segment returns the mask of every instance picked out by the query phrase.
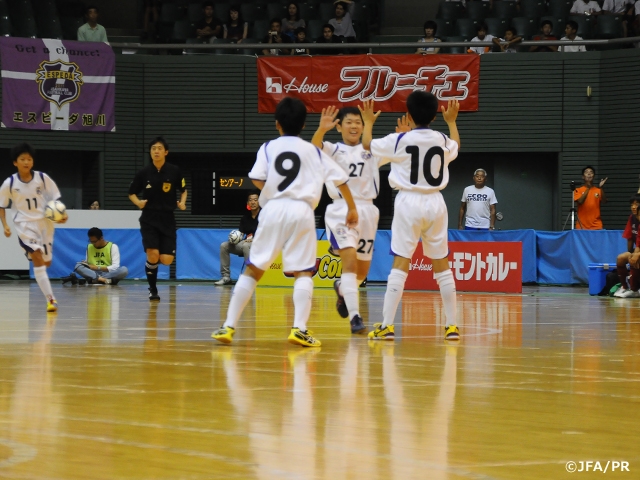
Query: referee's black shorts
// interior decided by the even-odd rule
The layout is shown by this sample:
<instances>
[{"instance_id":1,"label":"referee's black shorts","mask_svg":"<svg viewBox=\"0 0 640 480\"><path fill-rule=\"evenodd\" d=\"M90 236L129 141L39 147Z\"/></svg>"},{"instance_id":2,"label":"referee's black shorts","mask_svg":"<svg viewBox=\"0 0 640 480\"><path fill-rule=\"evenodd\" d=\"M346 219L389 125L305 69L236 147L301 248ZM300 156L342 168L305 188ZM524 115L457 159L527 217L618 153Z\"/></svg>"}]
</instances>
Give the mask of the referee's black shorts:
<instances>
[{"instance_id":1,"label":"referee's black shorts","mask_svg":"<svg viewBox=\"0 0 640 480\"><path fill-rule=\"evenodd\" d=\"M144 250L152 249L159 250L160 254L176 256L176 224L173 212L161 211L145 211L144 209L140 219L140 228Z\"/></svg>"}]
</instances>

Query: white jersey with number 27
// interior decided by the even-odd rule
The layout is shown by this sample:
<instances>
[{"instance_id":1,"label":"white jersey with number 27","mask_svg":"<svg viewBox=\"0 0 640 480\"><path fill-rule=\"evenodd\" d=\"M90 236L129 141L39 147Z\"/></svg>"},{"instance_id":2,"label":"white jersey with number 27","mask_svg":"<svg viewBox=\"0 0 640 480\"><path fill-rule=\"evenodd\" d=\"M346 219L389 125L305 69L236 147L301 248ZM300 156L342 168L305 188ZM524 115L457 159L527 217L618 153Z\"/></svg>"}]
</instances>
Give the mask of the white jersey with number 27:
<instances>
[{"instance_id":1,"label":"white jersey with number 27","mask_svg":"<svg viewBox=\"0 0 640 480\"><path fill-rule=\"evenodd\" d=\"M338 186L348 182L349 178L346 172L334 161L312 144L295 136L283 136L262 145L258 152L256 161L248 176L252 179L266 182L260 196L260 204L263 208L269 200L284 198L306 201L314 210L320 200L324 182L331 182Z\"/></svg>"},{"instance_id":2,"label":"white jersey with number 27","mask_svg":"<svg viewBox=\"0 0 640 480\"><path fill-rule=\"evenodd\" d=\"M445 188L449 180L448 164L458 156L458 143L442 133L426 128L417 128L406 133L396 133L371 141L371 153L375 156L384 158L384 163L391 162L391 172L389 176L389 182L392 188L403 191L408 191L420 193L434 193Z\"/></svg>"}]
</instances>

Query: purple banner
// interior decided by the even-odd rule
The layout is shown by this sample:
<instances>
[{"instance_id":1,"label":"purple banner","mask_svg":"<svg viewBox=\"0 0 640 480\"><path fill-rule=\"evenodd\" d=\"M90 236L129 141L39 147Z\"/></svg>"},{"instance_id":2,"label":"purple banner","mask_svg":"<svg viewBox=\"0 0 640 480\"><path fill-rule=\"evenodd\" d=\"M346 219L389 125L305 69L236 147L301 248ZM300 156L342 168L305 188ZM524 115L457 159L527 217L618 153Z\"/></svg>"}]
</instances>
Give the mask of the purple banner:
<instances>
[{"instance_id":1,"label":"purple banner","mask_svg":"<svg viewBox=\"0 0 640 480\"><path fill-rule=\"evenodd\" d=\"M41 130L55 130L109 132L115 132L115 56L110 46L104 43L65 41L54 39L38 39L2 37L0 41L2 88L2 127Z\"/></svg>"}]
</instances>

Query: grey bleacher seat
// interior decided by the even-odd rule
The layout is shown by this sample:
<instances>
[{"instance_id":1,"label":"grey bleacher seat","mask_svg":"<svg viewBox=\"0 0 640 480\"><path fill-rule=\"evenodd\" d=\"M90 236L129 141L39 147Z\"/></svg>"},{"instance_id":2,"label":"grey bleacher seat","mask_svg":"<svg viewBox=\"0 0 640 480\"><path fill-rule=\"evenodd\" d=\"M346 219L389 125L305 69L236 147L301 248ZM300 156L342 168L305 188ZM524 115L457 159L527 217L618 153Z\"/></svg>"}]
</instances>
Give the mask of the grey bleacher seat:
<instances>
[{"instance_id":1,"label":"grey bleacher seat","mask_svg":"<svg viewBox=\"0 0 640 480\"><path fill-rule=\"evenodd\" d=\"M449 36L453 36L455 32L455 21L450 20L446 19L435 19L434 21L437 25L436 37L440 38L444 38Z\"/></svg>"},{"instance_id":2,"label":"grey bleacher seat","mask_svg":"<svg viewBox=\"0 0 640 480\"><path fill-rule=\"evenodd\" d=\"M63 30L60 21L57 16L53 16L48 18L38 17L36 20L38 34L41 38L64 39Z\"/></svg>"},{"instance_id":3,"label":"grey bleacher seat","mask_svg":"<svg viewBox=\"0 0 640 480\"><path fill-rule=\"evenodd\" d=\"M173 31L171 41L176 43L185 42L187 39L195 37L195 29L193 24L187 19L183 19L175 22L173 26Z\"/></svg>"},{"instance_id":4,"label":"grey bleacher seat","mask_svg":"<svg viewBox=\"0 0 640 480\"><path fill-rule=\"evenodd\" d=\"M568 20L574 21L578 24L578 28L577 35L585 39L589 39L593 38L594 25L596 17L589 15L569 15Z\"/></svg>"},{"instance_id":5,"label":"grey bleacher seat","mask_svg":"<svg viewBox=\"0 0 640 480\"><path fill-rule=\"evenodd\" d=\"M520 10L518 15L522 17L534 18L538 18L544 16L547 11L547 6L545 0L520 0Z\"/></svg>"},{"instance_id":6,"label":"grey bleacher seat","mask_svg":"<svg viewBox=\"0 0 640 480\"><path fill-rule=\"evenodd\" d=\"M187 17L190 22L195 23L201 21L204 17L202 9L202 3L190 3L187 8ZM225 21L226 17L224 18L220 18L221 21Z\"/></svg>"},{"instance_id":7,"label":"grey bleacher seat","mask_svg":"<svg viewBox=\"0 0 640 480\"><path fill-rule=\"evenodd\" d=\"M173 23L178 20L181 16L180 8L176 3L164 2L161 7L159 20L163 23Z\"/></svg>"},{"instance_id":8,"label":"grey bleacher seat","mask_svg":"<svg viewBox=\"0 0 640 480\"><path fill-rule=\"evenodd\" d=\"M7 16L4 16L0 17L0 36L12 36L13 34L13 27L10 18Z\"/></svg>"},{"instance_id":9,"label":"grey bleacher seat","mask_svg":"<svg viewBox=\"0 0 640 480\"><path fill-rule=\"evenodd\" d=\"M456 21L456 36L464 37L466 40L470 40L477 35L477 27L481 22L477 20L469 18L461 18Z\"/></svg>"},{"instance_id":10,"label":"grey bleacher seat","mask_svg":"<svg viewBox=\"0 0 640 480\"><path fill-rule=\"evenodd\" d=\"M214 2L214 16L222 22L226 22L229 17L229 9L231 5L228 3L222 3Z\"/></svg>"},{"instance_id":11,"label":"grey bleacher seat","mask_svg":"<svg viewBox=\"0 0 640 480\"><path fill-rule=\"evenodd\" d=\"M327 22L320 19L312 19L307 22L306 34L309 41L315 41L323 35L323 26Z\"/></svg>"},{"instance_id":12,"label":"grey bleacher seat","mask_svg":"<svg viewBox=\"0 0 640 480\"><path fill-rule=\"evenodd\" d=\"M260 53L261 49L256 49L242 48L242 45L246 43L246 44L257 43L259 42L259 40L255 38L250 38L248 37L247 39L243 40L241 44L239 44L239 46L238 53L244 55L257 55Z\"/></svg>"},{"instance_id":13,"label":"grey bleacher seat","mask_svg":"<svg viewBox=\"0 0 640 480\"><path fill-rule=\"evenodd\" d=\"M517 36L521 36L524 40L528 40L539 31L539 23L538 18L514 17L511 21L511 25L516 31Z\"/></svg>"},{"instance_id":14,"label":"grey bleacher seat","mask_svg":"<svg viewBox=\"0 0 640 480\"><path fill-rule=\"evenodd\" d=\"M371 41L375 43L387 43L410 42L416 42L416 46L407 48L406 47L380 48L372 48L373 53L388 54L408 54L415 53L418 47L425 44L418 44L416 36L414 35L409 36L405 35L378 35L371 38Z\"/></svg>"},{"instance_id":15,"label":"grey bleacher seat","mask_svg":"<svg viewBox=\"0 0 640 480\"><path fill-rule=\"evenodd\" d=\"M270 26L270 21L265 19L260 20L256 20L251 26L250 24L249 33L250 36L261 40L266 36L269 30Z\"/></svg>"},{"instance_id":16,"label":"grey bleacher seat","mask_svg":"<svg viewBox=\"0 0 640 480\"><path fill-rule=\"evenodd\" d=\"M570 14L570 11L573 5L573 0L550 0L547 13L551 16L558 18L562 17L565 18Z\"/></svg>"},{"instance_id":17,"label":"grey bleacher seat","mask_svg":"<svg viewBox=\"0 0 640 480\"><path fill-rule=\"evenodd\" d=\"M63 33L63 38L67 40L77 40L77 32L79 27L85 23L84 19L77 17L61 17L60 21Z\"/></svg>"},{"instance_id":18,"label":"grey bleacher seat","mask_svg":"<svg viewBox=\"0 0 640 480\"><path fill-rule=\"evenodd\" d=\"M595 33L597 38L605 39L609 39L622 37L623 33L622 24L622 15L617 14L615 15L602 15L598 17Z\"/></svg>"},{"instance_id":19,"label":"grey bleacher seat","mask_svg":"<svg viewBox=\"0 0 640 480\"><path fill-rule=\"evenodd\" d=\"M453 20L464 17L464 8L460 2L450 2L440 1L437 17L438 18Z\"/></svg>"},{"instance_id":20,"label":"grey bleacher seat","mask_svg":"<svg viewBox=\"0 0 640 480\"><path fill-rule=\"evenodd\" d=\"M260 19L267 19L267 10L265 5L260 3L244 3L240 5L241 15L245 22L253 22Z\"/></svg>"},{"instance_id":21,"label":"grey bleacher seat","mask_svg":"<svg viewBox=\"0 0 640 480\"><path fill-rule=\"evenodd\" d=\"M318 6L316 4L306 3L300 3L299 6L300 14L300 18L304 19L306 23L307 22L312 19L317 18L319 14L318 10Z\"/></svg>"},{"instance_id":22,"label":"grey bleacher seat","mask_svg":"<svg viewBox=\"0 0 640 480\"><path fill-rule=\"evenodd\" d=\"M335 6L331 3L321 3L318 7L318 14L317 19L322 20L324 24L329 20L335 17Z\"/></svg>"},{"instance_id":23,"label":"grey bleacher seat","mask_svg":"<svg viewBox=\"0 0 640 480\"><path fill-rule=\"evenodd\" d=\"M34 18L30 17L22 17L17 20L13 23L14 27L14 35L18 37L37 38L38 36L38 32L37 25Z\"/></svg>"},{"instance_id":24,"label":"grey bleacher seat","mask_svg":"<svg viewBox=\"0 0 640 480\"><path fill-rule=\"evenodd\" d=\"M467 18L478 20L483 20L489 16L490 14L489 2L479 1L469 1L466 5L466 10Z\"/></svg>"},{"instance_id":25,"label":"grey bleacher seat","mask_svg":"<svg viewBox=\"0 0 640 480\"><path fill-rule=\"evenodd\" d=\"M462 54L466 53L468 47L442 47L439 53L458 54ZM468 41L464 37L456 36L450 36L445 39L445 41L450 42L459 42Z\"/></svg>"},{"instance_id":26,"label":"grey bleacher seat","mask_svg":"<svg viewBox=\"0 0 640 480\"><path fill-rule=\"evenodd\" d=\"M505 32L509 25L509 19L501 18L488 18L484 20L487 27L487 33L495 37L503 38Z\"/></svg>"},{"instance_id":27,"label":"grey bleacher seat","mask_svg":"<svg viewBox=\"0 0 640 480\"><path fill-rule=\"evenodd\" d=\"M496 0L493 7L492 16L493 18L511 19L517 15L517 9L516 2L511 0Z\"/></svg>"},{"instance_id":28,"label":"grey bleacher seat","mask_svg":"<svg viewBox=\"0 0 640 480\"><path fill-rule=\"evenodd\" d=\"M281 2L271 2L266 5L268 19L276 18L281 19L286 17L287 13L286 6ZM308 18L302 17L306 20Z\"/></svg>"}]
</instances>

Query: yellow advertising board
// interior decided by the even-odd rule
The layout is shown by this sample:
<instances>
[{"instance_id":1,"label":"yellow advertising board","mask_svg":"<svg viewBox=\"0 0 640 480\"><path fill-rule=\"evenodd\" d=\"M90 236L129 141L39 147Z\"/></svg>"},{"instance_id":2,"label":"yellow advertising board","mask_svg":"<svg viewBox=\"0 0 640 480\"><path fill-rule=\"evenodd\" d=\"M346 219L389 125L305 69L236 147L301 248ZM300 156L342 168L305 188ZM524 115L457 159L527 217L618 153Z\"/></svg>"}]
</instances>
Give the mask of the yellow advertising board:
<instances>
[{"instance_id":1,"label":"yellow advertising board","mask_svg":"<svg viewBox=\"0 0 640 480\"><path fill-rule=\"evenodd\" d=\"M321 240L317 242L317 254L313 277L314 287L318 288L332 288L335 280L341 277L342 269L342 264L340 258L329 253L330 242L327 240ZM259 283L259 286L293 286L294 278L292 273L283 271L282 258L280 254L266 271Z\"/></svg>"}]
</instances>

